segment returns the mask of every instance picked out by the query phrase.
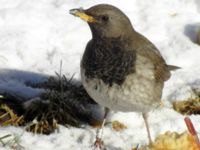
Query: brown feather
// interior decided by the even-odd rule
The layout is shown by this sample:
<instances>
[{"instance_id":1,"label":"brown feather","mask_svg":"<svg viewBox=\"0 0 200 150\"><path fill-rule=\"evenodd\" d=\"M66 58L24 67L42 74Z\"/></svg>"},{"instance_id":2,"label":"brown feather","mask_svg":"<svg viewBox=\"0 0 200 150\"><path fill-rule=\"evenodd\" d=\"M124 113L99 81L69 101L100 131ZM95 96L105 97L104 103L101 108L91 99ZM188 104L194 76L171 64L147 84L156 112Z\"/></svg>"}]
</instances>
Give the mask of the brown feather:
<instances>
[{"instance_id":1,"label":"brown feather","mask_svg":"<svg viewBox=\"0 0 200 150\"><path fill-rule=\"evenodd\" d=\"M150 41L140 34L139 33L135 33L133 38L135 42L133 43L136 48L138 54L143 56L149 59L153 63L154 67L154 74L156 81L161 81L161 82L165 81L169 79L171 75L170 72L170 70L174 70L174 69L179 68L174 66L172 67L170 64L169 68L168 66L158 50ZM170 68L174 68L172 69Z\"/></svg>"}]
</instances>

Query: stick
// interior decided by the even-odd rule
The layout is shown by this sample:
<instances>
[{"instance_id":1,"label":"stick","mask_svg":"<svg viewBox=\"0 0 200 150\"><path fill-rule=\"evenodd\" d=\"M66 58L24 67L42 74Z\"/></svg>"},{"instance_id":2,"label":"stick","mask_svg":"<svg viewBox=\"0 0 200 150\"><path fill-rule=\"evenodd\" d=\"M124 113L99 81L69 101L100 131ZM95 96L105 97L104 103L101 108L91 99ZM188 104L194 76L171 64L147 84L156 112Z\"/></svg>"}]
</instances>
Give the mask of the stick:
<instances>
[{"instance_id":1,"label":"stick","mask_svg":"<svg viewBox=\"0 0 200 150\"><path fill-rule=\"evenodd\" d=\"M185 117L185 119L184 120L187 126L188 130L190 133L194 138L199 149L200 150L200 143L199 139L197 135L197 133L194 127L192 122L189 117Z\"/></svg>"}]
</instances>

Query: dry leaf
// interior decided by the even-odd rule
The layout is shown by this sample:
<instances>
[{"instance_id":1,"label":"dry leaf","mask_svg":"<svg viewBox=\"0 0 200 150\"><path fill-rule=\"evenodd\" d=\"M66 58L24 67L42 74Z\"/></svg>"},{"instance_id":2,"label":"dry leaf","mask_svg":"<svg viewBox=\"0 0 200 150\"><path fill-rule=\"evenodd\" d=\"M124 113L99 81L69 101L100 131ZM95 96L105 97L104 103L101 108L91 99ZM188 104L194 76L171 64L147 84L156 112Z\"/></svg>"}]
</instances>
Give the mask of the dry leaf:
<instances>
[{"instance_id":1,"label":"dry leaf","mask_svg":"<svg viewBox=\"0 0 200 150\"><path fill-rule=\"evenodd\" d=\"M112 124L112 128L116 131L121 131L128 128L126 127L128 126L126 126L118 121L113 121Z\"/></svg>"},{"instance_id":2,"label":"dry leaf","mask_svg":"<svg viewBox=\"0 0 200 150\"><path fill-rule=\"evenodd\" d=\"M198 97L196 98L190 98L187 100L183 101L179 101L173 102L173 109L180 113L184 115L199 114L200 114L200 98Z\"/></svg>"},{"instance_id":3,"label":"dry leaf","mask_svg":"<svg viewBox=\"0 0 200 150\"><path fill-rule=\"evenodd\" d=\"M3 126L11 125L18 126L23 124L24 123L23 116L19 116L13 112L14 111L7 106L8 105L1 104L0 107L0 125Z\"/></svg>"},{"instance_id":4,"label":"dry leaf","mask_svg":"<svg viewBox=\"0 0 200 150\"><path fill-rule=\"evenodd\" d=\"M148 150L146 149L155 150L199 150L199 149L193 136L187 132L182 133L180 134L176 132L165 132L167 133L158 136L153 144L150 146L143 147L138 150Z\"/></svg>"}]
</instances>

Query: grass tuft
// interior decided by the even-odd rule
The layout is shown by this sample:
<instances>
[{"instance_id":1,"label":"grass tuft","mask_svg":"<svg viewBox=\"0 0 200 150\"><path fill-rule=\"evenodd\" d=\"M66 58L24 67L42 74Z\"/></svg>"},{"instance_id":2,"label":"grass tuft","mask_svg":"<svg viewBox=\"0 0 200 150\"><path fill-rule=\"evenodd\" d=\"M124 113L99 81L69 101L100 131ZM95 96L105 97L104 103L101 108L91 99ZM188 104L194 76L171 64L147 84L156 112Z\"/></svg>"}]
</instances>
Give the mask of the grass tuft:
<instances>
[{"instance_id":1,"label":"grass tuft","mask_svg":"<svg viewBox=\"0 0 200 150\"><path fill-rule=\"evenodd\" d=\"M182 114L185 115L200 114L200 91L196 89L193 90L194 96L194 98L191 97L183 101L176 101L172 103L173 105L173 109Z\"/></svg>"},{"instance_id":2,"label":"grass tuft","mask_svg":"<svg viewBox=\"0 0 200 150\"><path fill-rule=\"evenodd\" d=\"M14 150L22 150L25 148L20 144L21 142L21 135L13 134L14 135L8 134L7 135L0 137L0 146L4 147L8 147Z\"/></svg>"}]
</instances>

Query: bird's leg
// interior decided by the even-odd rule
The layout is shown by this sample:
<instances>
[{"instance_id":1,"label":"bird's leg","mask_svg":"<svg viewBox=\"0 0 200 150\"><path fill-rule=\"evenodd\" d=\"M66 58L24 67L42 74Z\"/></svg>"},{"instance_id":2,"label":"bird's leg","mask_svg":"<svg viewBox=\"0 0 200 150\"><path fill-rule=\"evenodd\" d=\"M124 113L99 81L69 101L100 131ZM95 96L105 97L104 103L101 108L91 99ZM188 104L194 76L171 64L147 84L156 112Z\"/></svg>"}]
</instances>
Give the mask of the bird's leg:
<instances>
[{"instance_id":1,"label":"bird's leg","mask_svg":"<svg viewBox=\"0 0 200 150\"><path fill-rule=\"evenodd\" d=\"M109 112L109 109L107 108L105 108L105 112L103 121L101 125L100 129L97 130L96 139L94 145L95 147L99 147L101 150L103 143L102 138L103 134L103 130L106 120L107 116Z\"/></svg>"},{"instance_id":2,"label":"bird's leg","mask_svg":"<svg viewBox=\"0 0 200 150\"><path fill-rule=\"evenodd\" d=\"M150 133L148 121L148 114L146 113L142 113L142 114L145 124L148 136L150 146L152 143L151 134Z\"/></svg>"}]
</instances>

